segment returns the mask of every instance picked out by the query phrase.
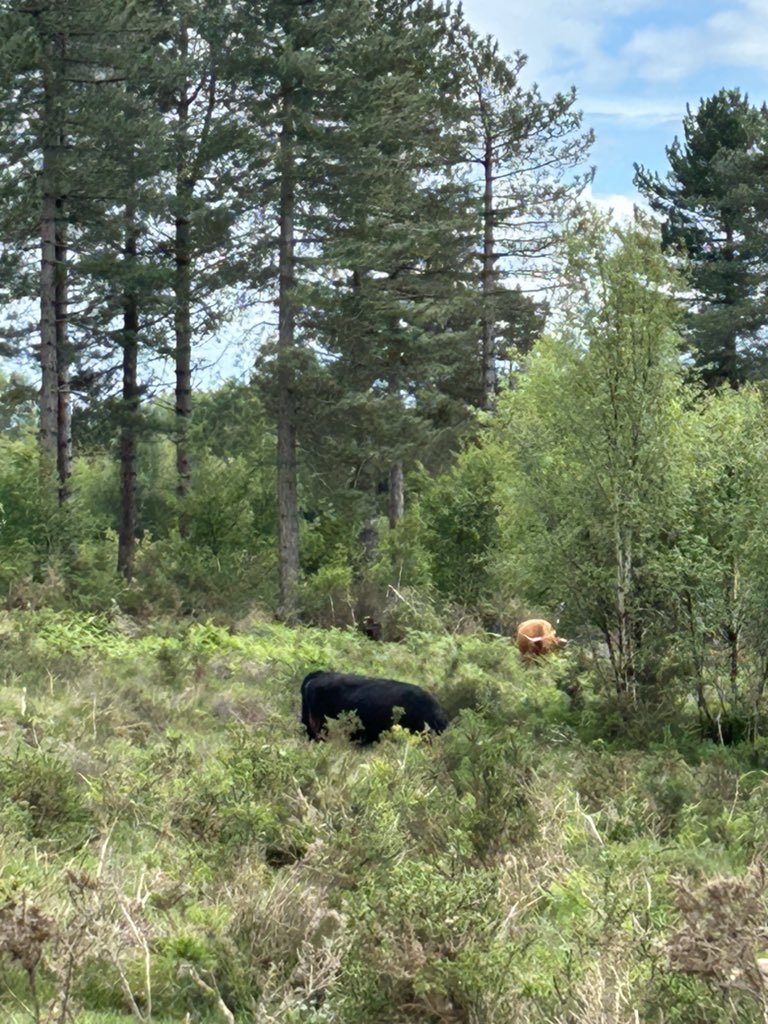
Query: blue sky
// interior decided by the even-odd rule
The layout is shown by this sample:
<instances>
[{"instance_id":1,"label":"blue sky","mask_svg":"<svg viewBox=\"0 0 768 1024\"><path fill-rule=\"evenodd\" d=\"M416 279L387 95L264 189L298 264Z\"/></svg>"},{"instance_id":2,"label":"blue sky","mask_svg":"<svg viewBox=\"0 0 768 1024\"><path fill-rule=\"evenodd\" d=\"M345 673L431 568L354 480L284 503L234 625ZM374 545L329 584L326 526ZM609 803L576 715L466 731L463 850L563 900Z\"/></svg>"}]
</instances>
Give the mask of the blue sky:
<instances>
[{"instance_id":1,"label":"blue sky","mask_svg":"<svg viewBox=\"0 0 768 1024\"><path fill-rule=\"evenodd\" d=\"M598 169L593 188L595 198L616 208L629 207L636 195L632 182L634 161L663 173L667 166L665 149L681 131L686 102L695 110L701 98L710 96L724 87L742 89L756 105L768 99L768 0L483 0L462 0L466 19L478 32L495 36L506 54L519 50L529 56L525 82L537 82L545 96L575 85L586 123L598 136L591 156Z\"/></svg>"}]
</instances>

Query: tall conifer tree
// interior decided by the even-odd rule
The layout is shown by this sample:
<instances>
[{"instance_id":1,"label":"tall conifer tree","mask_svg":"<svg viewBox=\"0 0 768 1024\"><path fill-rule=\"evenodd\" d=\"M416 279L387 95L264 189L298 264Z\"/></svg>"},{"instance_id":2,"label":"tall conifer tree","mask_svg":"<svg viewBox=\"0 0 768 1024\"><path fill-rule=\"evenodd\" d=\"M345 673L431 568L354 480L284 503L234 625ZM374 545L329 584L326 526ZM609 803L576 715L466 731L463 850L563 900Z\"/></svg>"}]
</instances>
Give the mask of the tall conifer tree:
<instances>
[{"instance_id":1,"label":"tall conifer tree","mask_svg":"<svg viewBox=\"0 0 768 1024\"><path fill-rule=\"evenodd\" d=\"M99 86L93 68L104 66L99 53L104 42L103 17L97 18L93 4L59 0L44 0L39 4L4 5L0 8L3 78L0 112L5 139L2 173L4 235L23 251L36 231L40 255L37 291L40 308L38 358L40 373L39 442L55 471L61 500L68 494L72 452L71 434L70 371L71 366L69 222L72 197L86 191L93 164L78 146L82 126L90 117L88 99L94 102Z\"/></svg>"},{"instance_id":2,"label":"tall conifer tree","mask_svg":"<svg viewBox=\"0 0 768 1024\"><path fill-rule=\"evenodd\" d=\"M335 137L340 193L329 198L325 208L330 215L320 258L329 269L325 286L316 290L315 315L309 327L327 362L328 408L344 405L346 431L340 431L331 416L313 442L319 459L333 473L332 461L343 467L358 489L389 480L389 523L397 523L403 511L403 467L417 455L429 463L430 436L436 434L428 416L439 406L444 382L459 372L466 383L473 370L470 345L459 310L471 272L471 189L451 171L459 159L459 71L452 39L463 25L460 16L428 3L380 5L368 33L351 45L344 127ZM456 426L462 417L453 410Z\"/></svg>"},{"instance_id":3,"label":"tall conifer tree","mask_svg":"<svg viewBox=\"0 0 768 1024\"><path fill-rule=\"evenodd\" d=\"M413 132L413 122L398 116L397 101L418 90L408 11L413 5L400 2L317 3L283 2L249 6L250 60L249 109L256 136L275 140L271 158L264 164L264 147L258 148L253 167L256 198L264 202L275 225L278 321L274 376L278 439L278 493L282 606L286 615L292 614L298 578L298 474L299 412L302 395L312 391L324 364L333 364L345 350L327 330L319 309L328 307L328 290L317 287L322 279L358 294L374 273L393 284L398 274L407 275L424 255L409 248L412 238L409 222L416 207L392 206L399 189L413 196L412 176L430 171L424 157L424 139ZM389 336L391 355L383 355L385 346L367 347L362 359L374 369L395 358L376 378L397 403L403 400L395 373L406 342L399 324L398 304L386 298L376 329ZM385 258L381 258L382 241L374 258L374 237L383 229L389 247ZM423 3L432 21L439 24L443 15ZM429 123L433 141L439 136L434 116ZM361 251L360 238L368 237L367 251ZM262 56L253 61L253 48ZM422 126L427 122L422 104Z\"/></svg>"},{"instance_id":4,"label":"tall conifer tree","mask_svg":"<svg viewBox=\"0 0 768 1024\"><path fill-rule=\"evenodd\" d=\"M546 274L558 232L572 211L592 172L583 168L594 135L582 129L581 113L575 108L575 89L545 101L536 85L525 88L519 80L527 58L519 53L508 59L502 56L494 39L479 37L469 29L465 34L464 96L466 107L464 158L477 187L479 281L479 339L483 407L490 410L496 401L499 343L505 332L502 322L527 310L519 295L505 284L505 278L522 274L534 279Z\"/></svg>"},{"instance_id":5,"label":"tall conifer tree","mask_svg":"<svg viewBox=\"0 0 768 1024\"><path fill-rule=\"evenodd\" d=\"M670 252L684 252L690 262L693 295L687 298L689 333L704 380L712 387L727 384L734 388L751 377L764 375L766 350L760 332L768 320L764 301L766 224L765 186L760 175L754 175L768 140L768 109L754 107L738 89L725 89L701 102L696 112L688 108L683 121L683 139L676 139L666 151L670 167L665 179L636 164L635 184L654 210L663 216L663 241ZM763 214L754 215L762 206Z\"/></svg>"}]
</instances>

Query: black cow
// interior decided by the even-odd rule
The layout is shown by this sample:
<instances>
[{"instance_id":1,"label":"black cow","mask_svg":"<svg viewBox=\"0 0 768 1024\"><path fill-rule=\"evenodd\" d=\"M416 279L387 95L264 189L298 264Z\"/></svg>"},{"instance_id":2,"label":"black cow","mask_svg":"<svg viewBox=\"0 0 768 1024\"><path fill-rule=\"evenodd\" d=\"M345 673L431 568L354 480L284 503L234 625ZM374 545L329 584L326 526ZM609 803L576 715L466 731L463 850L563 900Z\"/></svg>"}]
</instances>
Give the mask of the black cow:
<instances>
[{"instance_id":1,"label":"black cow","mask_svg":"<svg viewBox=\"0 0 768 1024\"><path fill-rule=\"evenodd\" d=\"M315 671L306 676L301 685L302 706L301 719L311 740L319 740L327 719L335 719L345 712L355 712L362 727L352 734L351 738L363 744L371 743L396 723L413 732L422 732L427 726L436 733L442 732L448 724L447 716L436 700L419 686L394 680L328 671ZM402 709L398 716L394 709Z\"/></svg>"}]
</instances>

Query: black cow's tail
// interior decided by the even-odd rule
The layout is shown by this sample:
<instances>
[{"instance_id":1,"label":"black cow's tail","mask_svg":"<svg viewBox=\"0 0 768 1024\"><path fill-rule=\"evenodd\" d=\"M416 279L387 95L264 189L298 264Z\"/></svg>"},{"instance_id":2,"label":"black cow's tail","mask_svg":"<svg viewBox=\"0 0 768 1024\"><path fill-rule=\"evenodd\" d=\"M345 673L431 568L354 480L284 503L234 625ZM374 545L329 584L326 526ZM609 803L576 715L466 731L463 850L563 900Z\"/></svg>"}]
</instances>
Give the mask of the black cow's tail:
<instances>
[{"instance_id":1,"label":"black cow's tail","mask_svg":"<svg viewBox=\"0 0 768 1024\"><path fill-rule=\"evenodd\" d=\"M310 707L310 699L308 689L311 682L317 677L323 674L323 670L317 670L306 675L301 684L301 722L305 729L310 740L317 740L319 737L317 724L313 719Z\"/></svg>"}]
</instances>

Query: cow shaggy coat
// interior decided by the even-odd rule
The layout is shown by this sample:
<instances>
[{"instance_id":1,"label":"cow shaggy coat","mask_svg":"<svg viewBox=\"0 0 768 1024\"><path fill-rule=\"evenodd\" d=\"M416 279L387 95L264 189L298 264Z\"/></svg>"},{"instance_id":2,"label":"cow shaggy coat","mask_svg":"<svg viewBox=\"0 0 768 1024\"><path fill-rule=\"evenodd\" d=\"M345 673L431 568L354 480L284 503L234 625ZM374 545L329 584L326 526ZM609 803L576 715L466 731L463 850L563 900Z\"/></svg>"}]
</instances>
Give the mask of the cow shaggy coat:
<instances>
[{"instance_id":1,"label":"cow shaggy coat","mask_svg":"<svg viewBox=\"0 0 768 1024\"><path fill-rule=\"evenodd\" d=\"M557 636L555 629L546 619L532 619L525 621L518 626L516 637L516 643L521 655L526 659L549 653L566 645L568 641Z\"/></svg>"},{"instance_id":2,"label":"cow shaggy coat","mask_svg":"<svg viewBox=\"0 0 768 1024\"><path fill-rule=\"evenodd\" d=\"M437 733L443 732L448 723L447 716L437 701L419 686L394 680L328 671L317 671L306 676L301 685L302 708L301 719L311 741L320 739L327 719L336 719L344 712L355 713L361 725L350 737L363 744L371 743L396 723L414 733L429 729Z\"/></svg>"}]
</instances>

